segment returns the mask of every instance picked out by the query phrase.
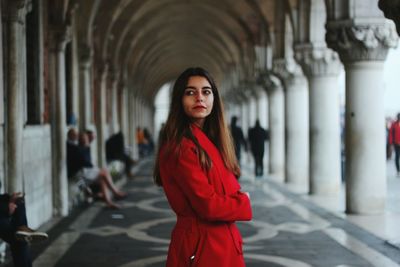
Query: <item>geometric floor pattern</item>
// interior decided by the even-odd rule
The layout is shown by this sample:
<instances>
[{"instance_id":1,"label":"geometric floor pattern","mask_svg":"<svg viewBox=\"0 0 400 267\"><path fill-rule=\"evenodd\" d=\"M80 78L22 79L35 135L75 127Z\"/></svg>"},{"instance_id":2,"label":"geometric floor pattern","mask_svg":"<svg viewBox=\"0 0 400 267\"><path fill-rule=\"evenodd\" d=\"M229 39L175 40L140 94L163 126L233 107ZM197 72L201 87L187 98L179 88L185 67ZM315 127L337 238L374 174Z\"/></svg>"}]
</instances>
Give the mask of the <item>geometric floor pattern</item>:
<instances>
[{"instance_id":1,"label":"geometric floor pattern","mask_svg":"<svg viewBox=\"0 0 400 267\"><path fill-rule=\"evenodd\" d=\"M312 267L367 267L371 266L384 267L400 267L400 251L374 235L288 191L283 187L265 178L260 180L246 179L246 172L240 181L244 191L250 192L254 217L252 221L238 224L244 239L244 255L247 267ZM134 179L127 181L123 188L129 193L129 197L121 202L123 209L116 211L103 208L102 203L94 203L76 212L59 223L49 231L51 239L41 246L33 248L34 258L34 267L69 267L73 266L98 267L158 267L165 266L166 255L170 233L175 221L175 216L170 210L161 188L156 187L152 182L151 174L152 162L148 161L140 167Z\"/></svg>"}]
</instances>

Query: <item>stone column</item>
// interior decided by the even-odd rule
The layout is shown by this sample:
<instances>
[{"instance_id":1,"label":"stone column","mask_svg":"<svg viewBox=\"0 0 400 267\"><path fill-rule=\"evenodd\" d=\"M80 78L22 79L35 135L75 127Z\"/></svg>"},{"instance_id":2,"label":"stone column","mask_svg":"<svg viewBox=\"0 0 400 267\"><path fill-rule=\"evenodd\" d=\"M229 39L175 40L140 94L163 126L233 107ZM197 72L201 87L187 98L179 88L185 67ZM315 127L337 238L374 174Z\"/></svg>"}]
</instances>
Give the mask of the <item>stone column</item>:
<instances>
[{"instance_id":1,"label":"stone column","mask_svg":"<svg viewBox=\"0 0 400 267\"><path fill-rule=\"evenodd\" d=\"M121 130L123 133L126 140L126 146L129 143L128 138L132 138L132 137L129 133L128 127L129 127L128 119L128 115L129 109L128 110L129 105L128 98L129 96L128 91L125 85L125 83L120 81L118 85L118 96L120 100L121 106L117 108L119 109L121 113L120 112L119 122Z\"/></svg>"},{"instance_id":2,"label":"stone column","mask_svg":"<svg viewBox=\"0 0 400 267\"><path fill-rule=\"evenodd\" d=\"M259 88L259 90L257 93L257 112L261 127L267 129L269 128L268 117L268 100L266 91L261 88Z\"/></svg>"},{"instance_id":3,"label":"stone column","mask_svg":"<svg viewBox=\"0 0 400 267\"><path fill-rule=\"evenodd\" d=\"M250 95L249 96L248 105L249 117L248 126L249 128L254 127L256 119L258 119L257 101L256 95L252 94ZM244 134L247 135L247 132Z\"/></svg>"},{"instance_id":4,"label":"stone column","mask_svg":"<svg viewBox=\"0 0 400 267\"><path fill-rule=\"evenodd\" d=\"M131 132L132 144L132 155L135 159L139 158L138 154L139 155L137 147L136 133L137 127L141 127L138 121L138 102L134 90L130 90L132 91L129 91L130 97L129 99L130 103L130 110L129 114L131 118L130 121L132 125L130 128L132 133Z\"/></svg>"},{"instance_id":5,"label":"stone column","mask_svg":"<svg viewBox=\"0 0 400 267\"><path fill-rule=\"evenodd\" d=\"M336 195L340 193L341 173L341 143L340 139L339 102L338 77L341 67L337 53L329 49L325 48L318 49L307 46L296 46L296 57L301 64L309 82L310 120L310 194Z\"/></svg>"},{"instance_id":6,"label":"stone column","mask_svg":"<svg viewBox=\"0 0 400 267\"><path fill-rule=\"evenodd\" d=\"M92 53L92 49L86 45L81 45L79 48L79 86L80 90L79 101L80 108L79 117L79 128L84 129L88 128L91 123L92 110L91 109L92 105L91 103L92 99L91 90L92 86L91 79Z\"/></svg>"},{"instance_id":7,"label":"stone column","mask_svg":"<svg viewBox=\"0 0 400 267\"><path fill-rule=\"evenodd\" d=\"M284 93L283 88L279 79L269 74L264 74L262 78L262 84L268 95L268 107L270 139L269 142L269 172L273 179L283 183L285 180L285 133L284 129L285 125L285 112Z\"/></svg>"},{"instance_id":8,"label":"stone column","mask_svg":"<svg viewBox=\"0 0 400 267\"><path fill-rule=\"evenodd\" d=\"M80 97L79 86L80 88L79 81L80 83L79 72L80 67L79 64L79 54L78 37L76 33L78 26L76 23L75 14L75 10L74 8L70 15L71 17L74 34L71 38L71 49L70 60L71 64L70 71L68 79L70 79L71 93L71 110L73 115L79 122L80 120L79 116L80 104Z\"/></svg>"},{"instance_id":9,"label":"stone column","mask_svg":"<svg viewBox=\"0 0 400 267\"><path fill-rule=\"evenodd\" d=\"M307 81L302 73L300 68L294 61L285 59L274 60L274 72L283 82L285 89L285 114L286 152L285 159L286 163L285 170L285 181L295 190L302 193L308 193L309 187L309 98Z\"/></svg>"},{"instance_id":10,"label":"stone column","mask_svg":"<svg viewBox=\"0 0 400 267\"><path fill-rule=\"evenodd\" d=\"M111 124L110 126L111 130L110 134L114 134L120 131L120 127L118 117L118 73L114 71L113 71L110 78L111 92L111 99L108 101L111 101Z\"/></svg>"},{"instance_id":11,"label":"stone column","mask_svg":"<svg viewBox=\"0 0 400 267\"><path fill-rule=\"evenodd\" d=\"M383 78L383 63L386 58L389 47L394 47L397 43L398 38L392 24L388 24L381 20L382 24L370 25L356 25L349 23L330 21L327 25L327 43L339 53L340 58L344 64L346 73L346 110L345 131L346 159L345 168L346 190L346 211L350 213L359 213L370 214L384 212L386 196L386 174L384 101Z\"/></svg>"},{"instance_id":12,"label":"stone column","mask_svg":"<svg viewBox=\"0 0 400 267\"><path fill-rule=\"evenodd\" d=\"M58 27L54 26L50 29L50 52L49 57L50 83L51 115L52 148L53 168L53 204L56 215L66 216L68 213L68 187L66 171L66 86L65 50L66 44L70 37L70 30L69 26L63 25L59 25Z\"/></svg>"},{"instance_id":13,"label":"stone column","mask_svg":"<svg viewBox=\"0 0 400 267\"><path fill-rule=\"evenodd\" d=\"M22 57L24 54L25 44L23 36L25 33L26 0L16 0L14 1L7 1L7 11L6 15L8 26L7 63L6 67L7 71L7 115L6 119L7 153L7 164L6 168L7 192L14 192L23 191L22 153L24 108L23 107L23 96L26 84L24 75L26 71L20 71L26 68L26 58Z\"/></svg>"},{"instance_id":14,"label":"stone column","mask_svg":"<svg viewBox=\"0 0 400 267\"><path fill-rule=\"evenodd\" d=\"M97 106L97 113L98 115L96 123L97 133L97 141L98 163L99 167L106 167L105 151L106 131L105 133L106 119L106 103L107 99L106 94L107 80L108 70L108 66L109 65L105 64L100 67L99 72L100 81L99 84L99 88L95 88L100 91L96 94L97 98L96 100Z\"/></svg>"},{"instance_id":15,"label":"stone column","mask_svg":"<svg viewBox=\"0 0 400 267\"><path fill-rule=\"evenodd\" d=\"M240 116L238 125L241 127L244 134L245 138L247 137L247 131L249 127L249 108L247 100L246 102L242 102L241 107L241 116Z\"/></svg>"}]
</instances>

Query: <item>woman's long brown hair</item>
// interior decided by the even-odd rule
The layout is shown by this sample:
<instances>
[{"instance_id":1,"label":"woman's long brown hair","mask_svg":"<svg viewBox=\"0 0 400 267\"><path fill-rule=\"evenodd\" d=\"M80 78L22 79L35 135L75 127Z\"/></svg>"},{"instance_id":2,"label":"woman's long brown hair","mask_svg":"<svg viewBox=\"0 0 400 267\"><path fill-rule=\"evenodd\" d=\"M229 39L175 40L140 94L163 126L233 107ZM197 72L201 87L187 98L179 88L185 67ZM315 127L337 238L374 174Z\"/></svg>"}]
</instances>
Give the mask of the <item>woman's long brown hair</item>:
<instances>
[{"instance_id":1,"label":"woman's long brown hair","mask_svg":"<svg viewBox=\"0 0 400 267\"><path fill-rule=\"evenodd\" d=\"M170 106L170 110L166 124L160 132L158 147L154 171L154 180L157 185L162 186L159 163L160 153L160 149L166 145L167 152L178 156L180 152L180 143L184 137L193 141L197 148L200 164L203 169L208 170L211 168L211 160L203 148L199 145L198 141L193 135L190 128L191 122L190 118L185 113L183 107L182 100L189 78L193 76L200 76L207 79L211 86L214 97L214 101L212 110L205 120L202 130L214 144L219 151L226 166L236 177L240 177L240 169L235 154L232 138L224 117L223 110L223 105L216 85L213 79L207 71L200 67L186 69L177 79L174 85L172 93L172 98Z\"/></svg>"}]
</instances>

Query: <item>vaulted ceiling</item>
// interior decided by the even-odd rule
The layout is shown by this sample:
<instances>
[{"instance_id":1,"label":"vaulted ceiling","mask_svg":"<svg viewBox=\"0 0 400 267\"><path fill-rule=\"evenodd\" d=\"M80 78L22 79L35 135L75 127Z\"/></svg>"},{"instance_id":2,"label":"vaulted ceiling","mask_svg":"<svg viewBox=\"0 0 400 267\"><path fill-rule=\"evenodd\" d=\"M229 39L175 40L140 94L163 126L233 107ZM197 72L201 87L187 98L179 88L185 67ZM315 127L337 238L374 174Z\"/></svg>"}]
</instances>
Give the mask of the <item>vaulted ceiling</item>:
<instances>
[{"instance_id":1,"label":"vaulted ceiling","mask_svg":"<svg viewBox=\"0 0 400 267\"><path fill-rule=\"evenodd\" d=\"M163 84L176 78L179 73L189 66L201 66L206 68L220 81L233 69L240 72L242 76L247 76L254 66L255 54L254 46L264 46L269 43L271 30L273 30L274 13L274 0L167 0L88 0L82 1L77 0L69 2L76 7L76 22L80 47L93 47L95 62L107 63L109 67L124 76L129 85L147 98L152 98L157 91Z\"/></svg>"}]
</instances>

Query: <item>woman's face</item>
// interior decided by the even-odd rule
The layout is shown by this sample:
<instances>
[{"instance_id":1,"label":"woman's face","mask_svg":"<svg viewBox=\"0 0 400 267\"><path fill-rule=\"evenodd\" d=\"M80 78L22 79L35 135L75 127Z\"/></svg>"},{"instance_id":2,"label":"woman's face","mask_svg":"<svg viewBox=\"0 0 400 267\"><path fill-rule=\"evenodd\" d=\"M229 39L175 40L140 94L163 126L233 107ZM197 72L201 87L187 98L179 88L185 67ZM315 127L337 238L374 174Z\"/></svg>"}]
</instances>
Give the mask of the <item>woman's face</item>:
<instances>
[{"instance_id":1,"label":"woman's face","mask_svg":"<svg viewBox=\"0 0 400 267\"><path fill-rule=\"evenodd\" d=\"M183 108L186 115L195 123L199 126L202 127L204 123L205 119L211 112L213 107L214 97L211 86L207 79L201 76L193 76L189 78L189 79L183 95L182 102Z\"/></svg>"}]
</instances>

